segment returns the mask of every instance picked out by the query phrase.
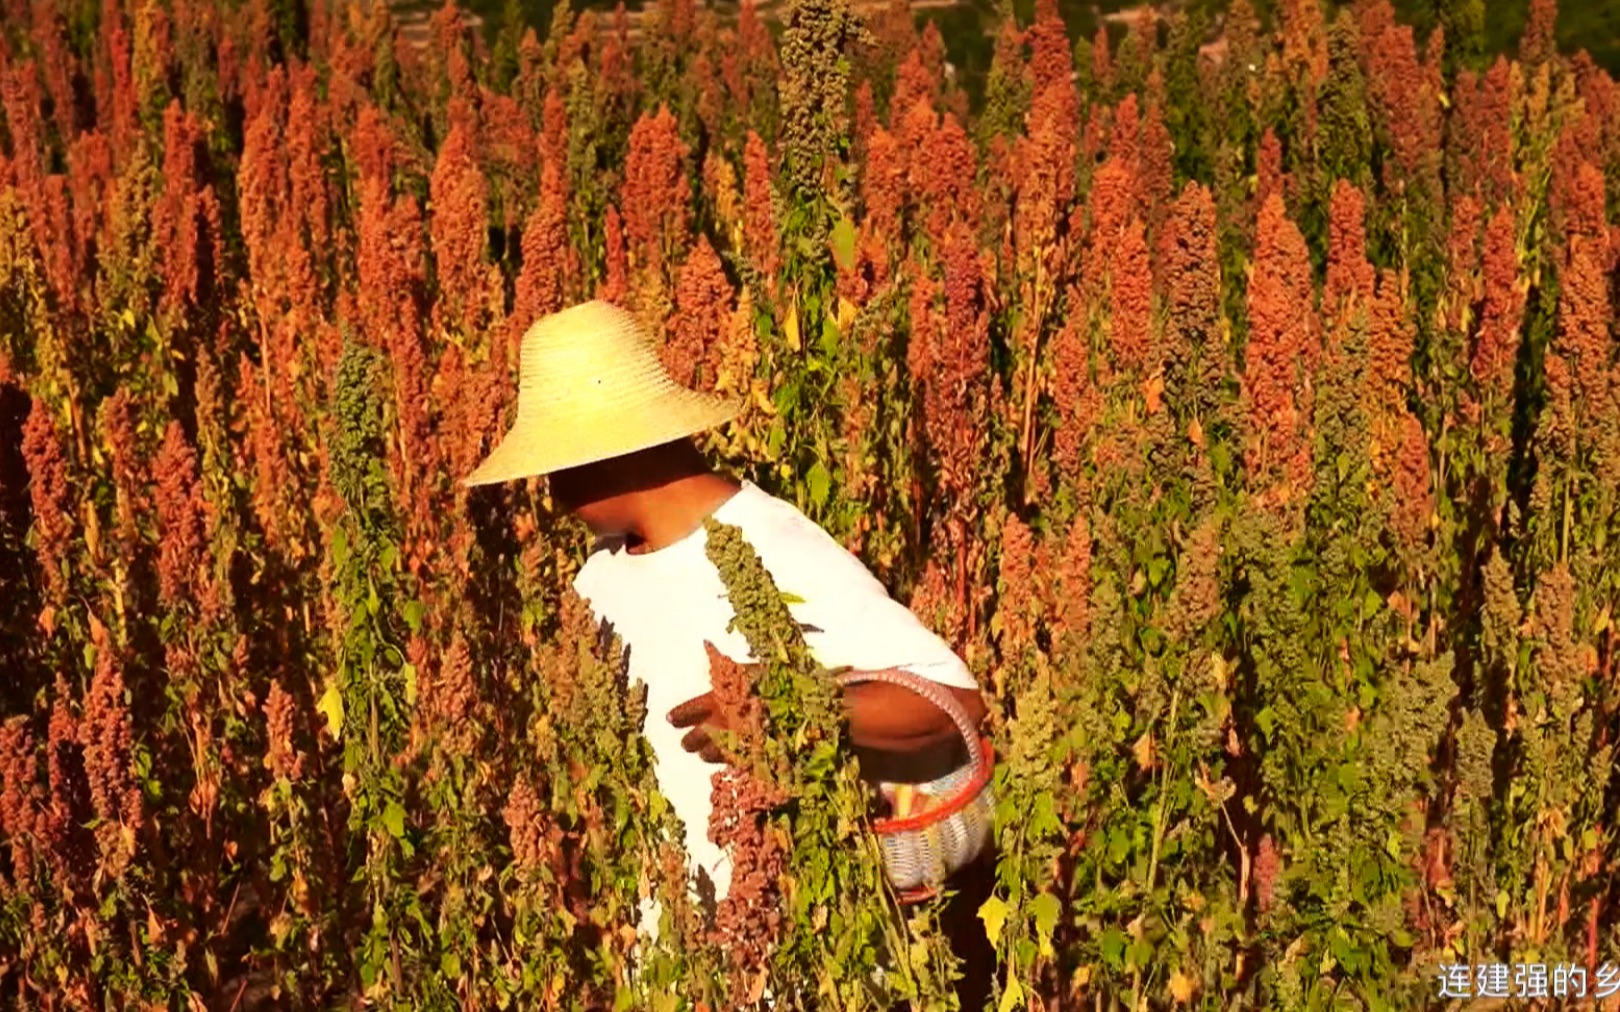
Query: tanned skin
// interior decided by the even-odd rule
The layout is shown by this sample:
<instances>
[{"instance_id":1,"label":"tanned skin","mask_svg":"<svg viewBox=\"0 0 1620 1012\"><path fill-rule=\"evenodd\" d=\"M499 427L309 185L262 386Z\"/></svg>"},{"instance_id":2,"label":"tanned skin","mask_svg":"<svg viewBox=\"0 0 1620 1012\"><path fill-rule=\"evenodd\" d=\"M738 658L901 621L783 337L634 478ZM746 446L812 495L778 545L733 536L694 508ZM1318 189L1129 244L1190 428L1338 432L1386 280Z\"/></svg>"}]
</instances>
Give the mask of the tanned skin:
<instances>
[{"instance_id":1,"label":"tanned skin","mask_svg":"<svg viewBox=\"0 0 1620 1012\"><path fill-rule=\"evenodd\" d=\"M597 536L622 537L633 555L656 551L688 535L741 487L736 481L713 471L690 440L682 439L637 452L551 474L550 493L565 508L580 518ZM851 743L867 775L884 780L920 781L943 775L966 760L965 747L957 727L942 710L908 689L888 683L862 683L842 690ZM712 732L731 729L731 722L708 692L676 707L667 717L676 728L689 728L682 747L712 763L725 758ZM977 726L987 712L979 691L949 688Z\"/></svg>"}]
</instances>

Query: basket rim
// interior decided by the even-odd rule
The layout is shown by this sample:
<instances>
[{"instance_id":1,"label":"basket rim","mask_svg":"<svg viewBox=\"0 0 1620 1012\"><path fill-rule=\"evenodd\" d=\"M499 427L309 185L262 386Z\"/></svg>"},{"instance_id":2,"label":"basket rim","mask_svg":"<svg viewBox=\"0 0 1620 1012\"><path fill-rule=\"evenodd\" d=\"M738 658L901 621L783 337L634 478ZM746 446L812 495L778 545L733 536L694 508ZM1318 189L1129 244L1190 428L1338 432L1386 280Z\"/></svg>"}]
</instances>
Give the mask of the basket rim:
<instances>
[{"instance_id":1,"label":"basket rim","mask_svg":"<svg viewBox=\"0 0 1620 1012\"><path fill-rule=\"evenodd\" d=\"M923 829L956 815L977 798L993 779L994 755L989 736L982 736L980 740L981 760L974 776L955 793L939 806L916 815L898 819L894 818L877 819L873 823L873 830L886 836Z\"/></svg>"},{"instance_id":2,"label":"basket rim","mask_svg":"<svg viewBox=\"0 0 1620 1012\"><path fill-rule=\"evenodd\" d=\"M844 672L835 679L840 687L872 682L893 684L908 688L944 711L954 724L967 746L970 763L986 769L994 766L982 750L988 741L970 719L962 705L949 694L948 686L899 667L855 672L847 669L835 669Z\"/></svg>"}]
</instances>

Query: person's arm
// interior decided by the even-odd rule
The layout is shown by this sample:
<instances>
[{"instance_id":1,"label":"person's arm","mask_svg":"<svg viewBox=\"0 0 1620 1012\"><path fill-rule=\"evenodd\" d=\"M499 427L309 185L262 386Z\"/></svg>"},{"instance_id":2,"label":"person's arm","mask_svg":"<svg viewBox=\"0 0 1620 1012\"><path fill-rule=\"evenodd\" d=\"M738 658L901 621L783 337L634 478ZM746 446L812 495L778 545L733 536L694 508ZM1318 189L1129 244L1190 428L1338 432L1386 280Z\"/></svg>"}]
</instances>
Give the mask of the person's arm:
<instances>
[{"instance_id":1,"label":"person's arm","mask_svg":"<svg viewBox=\"0 0 1620 1012\"><path fill-rule=\"evenodd\" d=\"M961 734L948 714L907 687L885 682L868 682L842 688L851 744L861 752L901 755L931 750L959 739ZM730 729L730 720L717 709L711 692L677 706L667 717L676 728L690 728L682 743L687 751L697 753L710 762L723 762L723 757L710 732ZM979 691L941 685L956 698L976 727L988 712Z\"/></svg>"},{"instance_id":2,"label":"person's arm","mask_svg":"<svg viewBox=\"0 0 1620 1012\"><path fill-rule=\"evenodd\" d=\"M923 748L960 737L960 731L947 713L909 688L886 682L867 682L844 687L843 692L852 744L858 747L888 751L904 751ZM975 727L981 723L987 712L980 691L941 685L958 701Z\"/></svg>"}]
</instances>

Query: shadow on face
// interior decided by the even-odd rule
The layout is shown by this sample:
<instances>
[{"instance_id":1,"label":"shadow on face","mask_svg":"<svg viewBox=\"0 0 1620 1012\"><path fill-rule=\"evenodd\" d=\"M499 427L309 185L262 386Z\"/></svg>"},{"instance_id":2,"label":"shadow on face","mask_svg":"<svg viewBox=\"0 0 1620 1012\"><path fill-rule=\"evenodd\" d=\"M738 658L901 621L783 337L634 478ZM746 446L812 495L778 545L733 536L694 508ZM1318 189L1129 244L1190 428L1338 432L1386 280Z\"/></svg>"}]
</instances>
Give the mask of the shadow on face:
<instances>
[{"instance_id":1,"label":"shadow on face","mask_svg":"<svg viewBox=\"0 0 1620 1012\"><path fill-rule=\"evenodd\" d=\"M709 471L701 453L689 439L683 438L628 454L555 472L549 476L550 493L560 505L599 531L621 532L626 521L627 500L636 494L659 488L673 481Z\"/></svg>"}]
</instances>

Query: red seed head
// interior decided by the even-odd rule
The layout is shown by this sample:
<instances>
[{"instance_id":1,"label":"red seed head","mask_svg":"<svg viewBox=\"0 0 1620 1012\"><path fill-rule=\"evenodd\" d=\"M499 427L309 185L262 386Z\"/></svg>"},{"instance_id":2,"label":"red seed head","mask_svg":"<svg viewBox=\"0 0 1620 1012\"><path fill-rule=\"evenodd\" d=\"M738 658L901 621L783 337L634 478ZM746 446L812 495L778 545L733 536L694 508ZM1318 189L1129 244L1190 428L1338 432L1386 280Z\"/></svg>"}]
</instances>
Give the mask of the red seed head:
<instances>
[{"instance_id":1,"label":"red seed head","mask_svg":"<svg viewBox=\"0 0 1620 1012\"><path fill-rule=\"evenodd\" d=\"M744 241L748 254L757 270L774 285L779 257L772 182L773 175L769 153L764 141L752 129L747 136L744 158Z\"/></svg>"},{"instance_id":2,"label":"red seed head","mask_svg":"<svg viewBox=\"0 0 1620 1012\"><path fill-rule=\"evenodd\" d=\"M564 293L575 272L573 248L568 236L566 195L559 165L549 160L542 165L540 199L526 222L522 240L522 267L516 282L514 308L510 318L514 335L518 336L540 318L563 308Z\"/></svg>"},{"instance_id":3,"label":"red seed head","mask_svg":"<svg viewBox=\"0 0 1620 1012\"><path fill-rule=\"evenodd\" d=\"M1281 198L1274 193L1260 209L1253 270L1248 293L1250 331L1243 355L1242 387L1248 430L1246 465L1252 485L1286 501L1302 488L1309 473L1308 417L1300 396L1316 361L1310 263L1303 238L1287 215Z\"/></svg>"},{"instance_id":4,"label":"red seed head","mask_svg":"<svg viewBox=\"0 0 1620 1012\"><path fill-rule=\"evenodd\" d=\"M1069 96L1068 101L1073 102L1073 70L1072 47L1056 0L1037 0L1034 22L1026 34L1030 50L1030 67L1036 95L1055 85L1060 91L1067 89Z\"/></svg>"},{"instance_id":5,"label":"red seed head","mask_svg":"<svg viewBox=\"0 0 1620 1012\"><path fill-rule=\"evenodd\" d=\"M68 478L68 468L55 420L43 400L35 399L23 429L23 453L27 465L35 535L35 553L45 580L46 596L54 602L61 603L67 591L67 579L62 570L68 558L73 525L71 488Z\"/></svg>"},{"instance_id":6,"label":"red seed head","mask_svg":"<svg viewBox=\"0 0 1620 1012\"><path fill-rule=\"evenodd\" d=\"M679 137L677 122L667 107L661 107L656 114L643 114L632 127L626 159L621 211L629 251L637 269L660 271L688 231L690 193L685 164L688 150Z\"/></svg>"},{"instance_id":7,"label":"red seed head","mask_svg":"<svg viewBox=\"0 0 1620 1012\"><path fill-rule=\"evenodd\" d=\"M1595 240L1576 234L1571 239L1565 267L1560 277L1557 319L1554 347L1569 363L1573 382L1573 392L1578 412L1583 416L1587 410L1600 411L1607 404L1614 346L1611 330L1606 238Z\"/></svg>"},{"instance_id":8,"label":"red seed head","mask_svg":"<svg viewBox=\"0 0 1620 1012\"><path fill-rule=\"evenodd\" d=\"M1191 353L1192 347L1215 339L1220 310L1220 283L1215 204L1211 192L1198 182L1189 182L1176 204L1171 218L1167 281L1169 305L1167 337L1180 350L1168 357L1184 361Z\"/></svg>"},{"instance_id":9,"label":"red seed head","mask_svg":"<svg viewBox=\"0 0 1620 1012\"><path fill-rule=\"evenodd\" d=\"M471 129L460 124L452 126L439 153L430 182L432 213L430 233L439 291L434 308L440 326L458 328L477 327L479 309L488 303L487 276L484 258L489 222L487 182L474 154L476 139Z\"/></svg>"},{"instance_id":10,"label":"red seed head","mask_svg":"<svg viewBox=\"0 0 1620 1012\"><path fill-rule=\"evenodd\" d=\"M1066 95L1062 87L1049 87L1038 92L1030 112L1028 133L1017 139L1018 176L1014 182L1016 192L1013 220L1014 243L1019 252L1027 255L1043 251L1054 241L1062 214L1073 200L1075 185L1075 151L1071 108L1072 90Z\"/></svg>"},{"instance_id":11,"label":"red seed head","mask_svg":"<svg viewBox=\"0 0 1620 1012\"><path fill-rule=\"evenodd\" d=\"M720 353L731 321L733 290L719 258L706 237L700 234L681 270L676 295L676 311L669 324L667 339L661 349L662 361L679 384L706 391L713 390L718 377Z\"/></svg>"},{"instance_id":12,"label":"red seed head","mask_svg":"<svg viewBox=\"0 0 1620 1012\"><path fill-rule=\"evenodd\" d=\"M155 466L156 477L155 500L160 538L158 565L160 598L172 608L192 601L205 563L205 540L204 507L199 485L196 455L178 421L170 421Z\"/></svg>"},{"instance_id":13,"label":"red seed head","mask_svg":"<svg viewBox=\"0 0 1620 1012\"><path fill-rule=\"evenodd\" d=\"M1490 220L1486 229L1483 256L1483 278L1484 292L1479 325L1471 357L1471 372L1483 399L1498 405L1506 405L1512 389L1514 365L1520 342L1520 329L1526 297L1519 280L1516 215L1511 207L1502 207Z\"/></svg>"},{"instance_id":14,"label":"red seed head","mask_svg":"<svg viewBox=\"0 0 1620 1012\"><path fill-rule=\"evenodd\" d=\"M1324 311L1342 315L1351 305L1364 304L1373 295L1373 269L1366 256L1365 202L1359 189L1346 180L1340 179L1335 183L1330 200L1328 262L1323 301Z\"/></svg>"},{"instance_id":15,"label":"red seed head","mask_svg":"<svg viewBox=\"0 0 1620 1012\"><path fill-rule=\"evenodd\" d=\"M1151 311L1152 277L1144 227L1140 219L1133 217L1121 233L1120 242L1114 247L1110 275L1110 329L1109 334L1110 362L1113 369L1129 374L1141 374L1150 368L1148 357L1152 346Z\"/></svg>"}]
</instances>

